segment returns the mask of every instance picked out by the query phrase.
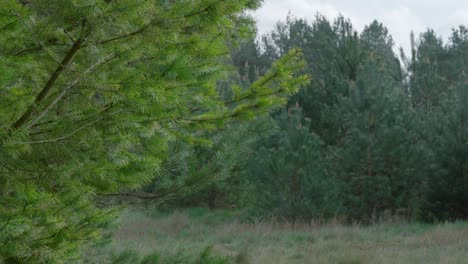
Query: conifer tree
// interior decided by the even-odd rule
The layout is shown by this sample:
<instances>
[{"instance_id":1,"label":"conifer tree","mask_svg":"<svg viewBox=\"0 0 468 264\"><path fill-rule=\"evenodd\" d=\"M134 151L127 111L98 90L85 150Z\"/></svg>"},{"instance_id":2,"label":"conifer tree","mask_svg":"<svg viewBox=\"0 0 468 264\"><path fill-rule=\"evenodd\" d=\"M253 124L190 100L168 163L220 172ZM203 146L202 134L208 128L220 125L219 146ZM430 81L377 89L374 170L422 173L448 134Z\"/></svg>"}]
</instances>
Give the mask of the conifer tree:
<instances>
[{"instance_id":1,"label":"conifer tree","mask_svg":"<svg viewBox=\"0 0 468 264\"><path fill-rule=\"evenodd\" d=\"M253 22L241 15L244 10L258 7L260 1L250 0L221 1L215 0L150 1L134 0L113 1L103 0L74 1L70 0L5 0L0 6L0 125L0 263L62 263L68 260L79 259L81 249L100 238L100 229L108 224L113 211L95 204L109 195L155 199L164 194L145 194L137 191L159 173L161 163L168 158L168 142L178 137L191 142L202 140L199 136L224 126L233 120L249 119L285 102L286 97L307 81L307 76L294 74L302 67L299 50L293 50L274 63L272 69L247 89L234 91L231 100L224 100L216 90L216 82L226 76L227 40L242 37Z\"/></svg>"},{"instance_id":2,"label":"conifer tree","mask_svg":"<svg viewBox=\"0 0 468 264\"><path fill-rule=\"evenodd\" d=\"M283 220L290 220L293 224L298 220L309 219L313 217L321 217L333 215L338 207L332 181L324 177L321 154L321 143L319 138L314 134L310 132L310 126L311 120L303 117L299 104L273 115L278 128L273 135L263 138L255 145L257 150L250 160L249 180L254 184L256 196L254 206L258 213L265 215L277 217Z\"/></svg>"},{"instance_id":3,"label":"conifer tree","mask_svg":"<svg viewBox=\"0 0 468 264\"><path fill-rule=\"evenodd\" d=\"M468 69L466 64L468 51L468 36L466 28L462 26L453 30L450 42L446 45L436 37L434 32L430 30L421 35L417 50L416 57L413 61L412 70L411 88L415 95L421 96L412 98L415 109L421 125L418 130L421 140L420 145L425 149L427 165L422 168L424 175L424 203L421 209L421 216L427 220L434 221L460 219L466 219L468 213L464 205L467 201L466 191L467 187L466 166L467 159L466 146L466 132L467 83L466 73Z\"/></svg>"},{"instance_id":4,"label":"conifer tree","mask_svg":"<svg viewBox=\"0 0 468 264\"><path fill-rule=\"evenodd\" d=\"M334 213L346 214L351 220L370 221L372 217L395 211L400 208L413 209L420 192L415 192L414 187L420 183L420 174L415 173L417 166L423 164L417 160L421 149L411 143L418 136L413 133L414 117L409 109L409 101L404 88L400 65L393 51L393 42L386 28L376 21L367 26L360 35L353 29L352 23L343 17L338 17L332 24L323 17L317 16L310 26L304 26L302 21L291 19L280 25L272 36L268 45L263 45L271 50L282 51L275 46L292 46L296 45L305 51L306 71L313 76L313 81L290 99L289 104L299 103L303 109L304 118L310 118L309 134L316 135L323 144L319 151L321 170L309 169L306 175L312 179L322 179L323 184L331 181L334 185L328 185L330 195L336 194L334 202L329 200L329 208L334 208ZM310 203L326 207L321 199L309 199ZM300 41L289 43L295 35L302 36ZM289 153L293 157L294 150L288 149ZM312 144L304 148L317 148ZM284 138L289 135L285 130ZM298 33L300 27L304 32ZM281 164L281 160L276 161Z\"/></svg>"}]
</instances>

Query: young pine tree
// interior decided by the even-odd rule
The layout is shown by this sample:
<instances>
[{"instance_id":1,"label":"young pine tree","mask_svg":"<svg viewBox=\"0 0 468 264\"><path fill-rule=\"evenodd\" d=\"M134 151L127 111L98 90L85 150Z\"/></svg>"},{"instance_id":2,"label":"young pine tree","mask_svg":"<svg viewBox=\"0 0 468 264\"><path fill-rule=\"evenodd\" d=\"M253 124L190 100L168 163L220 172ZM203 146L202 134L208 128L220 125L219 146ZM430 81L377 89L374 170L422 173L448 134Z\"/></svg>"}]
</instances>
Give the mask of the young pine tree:
<instances>
[{"instance_id":1,"label":"young pine tree","mask_svg":"<svg viewBox=\"0 0 468 264\"><path fill-rule=\"evenodd\" d=\"M421 209L421 215L425 220L436 221L462 219L468 218L468 213L465 205L468 200L467 191L467 163L468 159L467 146L467 108L468 104L467 97L468 86L466 73L468 70L466 62L468 58L468 31L462 26L453 30L450 42L444 46L441 40L436 37L433 31L428 31L421 36L415 59L413 59L412 69L411 90L420 95L414 98L414 107L421 125L418 132L421 136L420 145L425 149L427 164L423 169L424 177L424 203Z\"/></svg>"},{"instance_id":2,"label":"young pine tree","mask_svg":"<svg viewBox=\"0 0 468 264\"><path fill-rule=\"evenodd\" d=\"M249 167L249 178L255 187L255 196L254 209L262 215L273 216L283 220L288 220L294 222L315 217L331 216L335 213L339 205L336 199L336 191L330 178L323 177L325 173L321 156L321 141L310 129L311 120L304 118L301 109L298 105L273 115L278 128L273 135L262 139L255 145L256 151L251 155Z\"/></svg>"},{"instance_id":3,"label":"young pine tree","mask_svg":"<svg viewBox=\"0 0 468 264\"><path fill-rule=\"evenodd\" d=\"M147 199L160 198L159 194L134 193L158 174L161 163L168 158L167 151L168 142L176 137L195 142L203 132L215 130L231 120L249 119L285 102L286 96L296 91L308 78L293 73L302 68L298 50L289 53L273 65L272 69L247 89L235 92L232 100L225 102L216 89L216 82L226 76L227 39L241 37L252 22L241 15L245 10L258 7L260 1L250 0L221 1L215 0L148 1L140 0L80 0L4 0L0 6L0 145L0 263L62 263L68 261L76 262L83 248L100 239L100 229L108 224L113 211L96 205L96 198L108 195L131 196Z\"/></svg>"}]
</instances>

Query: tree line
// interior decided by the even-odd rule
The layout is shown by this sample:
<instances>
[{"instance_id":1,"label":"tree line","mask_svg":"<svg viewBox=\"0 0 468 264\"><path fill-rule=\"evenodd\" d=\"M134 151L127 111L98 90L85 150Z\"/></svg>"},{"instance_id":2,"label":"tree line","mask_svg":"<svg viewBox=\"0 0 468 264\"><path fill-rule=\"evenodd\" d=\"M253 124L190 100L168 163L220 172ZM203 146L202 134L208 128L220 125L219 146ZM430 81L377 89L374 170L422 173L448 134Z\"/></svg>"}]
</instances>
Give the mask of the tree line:
<instances>
[{"instance_id":1,"label":"tree line","mask_svg":"<svg viewBox=\"0 0 468 264\"><path fill-rule=\"evenodd\" d=\"M227 134L215 136L221 148L240 141L234 155L231 147L215 150L223 158L216 168L225 170L217 175L222 180L208 183L200 190L184 199L177 200L176 205L191 205L228 206L232 204L250 208L253 215L274 216L288 220L341 217L349 221L367 223L386 217L397 216L408 220L441 221L467 218L467 168L468 156L467 133L468 51L468 29L463 26L454 28L447 44L431 29L417 36L411 35L411 55L401 50L396 54L393 40L386 27L375 20L358 33L350 21L341 16L331 22L319 14L311 22L289 16L285 22L278 22L273 31L259 38L246 40L240 48L232 50L231 61L238 69L231 81L242 87L247 87L266 71L274 61L294 48L301 48L306 65L302 72L312 76L312 81L289 99L286 107L273 111L268 118L258 118L254 123L233 126ZM195 157L205 167L214 165L202 156Z\"/></svg>"}]
</instances>

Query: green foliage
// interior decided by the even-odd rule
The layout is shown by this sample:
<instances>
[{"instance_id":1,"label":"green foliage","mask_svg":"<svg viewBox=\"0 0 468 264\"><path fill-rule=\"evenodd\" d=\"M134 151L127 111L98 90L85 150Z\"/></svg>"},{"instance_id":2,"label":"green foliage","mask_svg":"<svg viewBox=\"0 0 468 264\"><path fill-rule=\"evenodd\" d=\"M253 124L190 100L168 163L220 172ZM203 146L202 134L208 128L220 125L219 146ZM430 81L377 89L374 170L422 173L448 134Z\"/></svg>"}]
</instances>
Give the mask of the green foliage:
<instances>
[{"instance_id":1,"label":"green foliage","mask_svg":"<svg viewBox=\"0 0 468 264\"><path fill-rule=\"evenodd\" d=\"M274 64L273 61L297 46L303 51L306 64L303 73L313 76L313 81L288 100L287 109L273 113L271 119L258 120L267 124L260 137L249 134L237 134L248 126L232 126L229 132L218 138L219 142L243 142L234 156L226 147L222 152L218 147L213 148L221 158L216 168L230 167L236 170L226 170L220 181L211 182L197 193L188 197L186 205L200 205L206 201L225 200L216 205L243 204L252 205L254 214L275 215L285 219L343 216L351 221L370 222L392 215L408 219L447 220L466 218L466 157L465 153L466 79L467 30L463 27L454 30L450 43L446 45L431 30L421 35L417 46L413 47L412 58L402 57L403 67L394 52L392 38L383 24L373 20L359 35L345 17L338 17L333 23L318 15L311 24L304 20L290 17L283 23L278 23L274 31L263 37L260 44L249 41L233 53L233 61L238 70L238 75L230 81L239 84L236 90L224 93L227 98L242 98L245 87L258 79L258 75ZM207 157L199 153L191 156L205 164L212 164ZM204 170L193 168L188 170L193 174ZM212 208L214 203L207 202ZM308 166L297 166L304 163Z\"/></svg>"},{"instance_id":2,"label":"green foliage","mask_svg":"<svg viewBox=\"0 0 468 264\"><path fill-rule=\"evenodd\" d=\"M141 264L149 264L160 263L160 257L158 253L152 253L144 257L143 258L141 261Z\"/></svg>"},{"instance_id":3,"label":"green foliage","mask_svg":"<svg viewBox=\"0 0 468 264\"><path fill-rule=\"evenodd\" d=\"M165 177L158 177L145 189L153 193L165 193L177 190L166 197L165 206L193 206L206 205L212 209L216 207L232 208L245 205L248 197L252 190L243 172L249 157L250 147L260 136L271 129L272 124L268 118L262 117L257 117L250 122L231 121L222 128L212 132L205 133L202 137L210 140L202 144L190 144L182 140L176 140L170 144L168 159L162 164L161 173ZM260 77L257 65L258 51L252 39L240 44L240 48L232 47L231 63L237 67L237 71L233 71L228 79L218 82L217 90L226 101L234 103L236 95L244 93ZM246 48L249 52L244 52Z\"/></svg>"},{"instance_id":4,"label":"green foliage","mask_svg":"<svg viewBox=\"0 0 468 264\"><path fill-rule=\"evenodd\" d=\"M307 66L305 72L313 77L313 81L302 89L288 101L288 108L298 103L303 111L299 120L311 120L309 124L299 137L296 130L280 125L275 136L256 145L248 171L254 184L259 186L257 200L267 202L256 206L268 213L274 212L290 218L291 209L283 210L285 204L295 204L299 196L303 207L308 209L297 214L302 217L328 217L332 213L346 216L349 220L365 222L391 214L400 214L405 218L436 220L466 218L468 214L463 205L466 201L465 114L467 31L464 27L454 30L451 43L445 46L432 30L422 34L418 46L413 47L413 59L402 58L406 65L406 76L393 49L393 41L387 30L381 23L374 21L359 34L353 28L350 22L341 16L332 23L318 15L310 25L306 21L289 17L284 23L280 22L272 33L263 38L262 45L264 52L258 61L271 61L285 53L292 47L300 47L303 51ZM300 179L301 190L298 196L284 194L292 188L282 179L291 179L295 167L306 155L302 149L315 154ZM303 138L307 136L315 138L311 141L302 141L293 147L289 142L292 138ZM273 117L279 125L284 121L284 115L278 114Z\"/></svg>"},{"instance_id":5,"label":"green foliage","mask_svg":"<svg viewBox=\"0 0 468 264\"><path fill-rule=\"evenodd\" d=\"M134 250L125 250L112 257L111 263L116 264L183 264L229 264L234 263L233 258L222 256L218 256L212 253L212 247L207 247L195 256L181 252L176 254L162 257L158 253L154 252L144 256L140 257L138 253Z\"/></svg>"},{"instance_id":6,"label":"green foliage","mask_svg":"<svg viewBox=\"0 0 468 264\"><path fill-rule=\"evenodd\" d=\"M466 62L468 58L468 31L462 26L457 29L454 29L450 43L444 46L441 40L437 38L433 31L428 31L421 36L420 43L411 65L411 92L414 96L413 104L420 124L421 124L419 132L429 165L421 169L425 175L424 187L425 193L424 204L421 209L421 214L424 219L433 221L458 219L468 217L468 212L465 205L468 201L467 189L466 164L468 160L467 151L467 131L465 123L467 122L467 98L468 80L465 73L467 69Z\"/></svg>"},{"instance_id":7,"label":"green foliage","mask_svg":"<svg viewBox=\"0 0 468 264\"><path fill-rule=\"evenodd\" d=\"M161 177L156 177L152 183L144 189L155 194L168 192L165 205L186 206L194 206L205 204L211 208L243 205L244 196L251 190L241 173L247 161L250 144L258 138L257 132L266 126L263 122L255 121L249 124L245 124L237 122L229 124L214 133L209 133L203 136L210 140L210 144L188 144L180 140L171 143L169 150L169 157L161 166Z\"/></svg>"},{"instance_id":8,"label":"green foliage","mask_svg":"<svg viewBox=\"0 0 468 264\"><path fill-rule=\"evenodd\" d=\"M80 258L82 250L102 239L102 229L108 228L118 209L108 207L109 197L134 197L152 200L176 199L176 204L197 205L206 202L211 208L244 205L250 201L257 212L293 219L344 215L350 220L369 221L376 217L403 212L405 216L433 221L467 218L467 92L468 30L462 26L453 30L450 41L446 44L430 29L416 41L413 35L411 58L403 57L404 69L393 50L393 41L384 25L374 21L359 34L347 19L339 16L333 23L318 15L312 23L290 17L255 44L253 22L244 12L259 7L260 0L184 0L178 1L110 0L5 0L0 7L0 259L0 263L58 263L73 262ZM196 263L223 263L205 251ZM116 260L136 262L132 252L123 252ZM146 262L156 261L158 255L151 255Z\"/></svg>"},{"instance_id":9,"label":"green foliage","mask_svg":"<svg viewBox=\"0 0 468 264\"><path fill-rule=\"evenodd\" d=\"M303 117L301 107L297 106L281 112L274 116L277 124L277 132L269 137L259 141L256 145L256 150L249 163L249 178L255 187L254 208L259 213L294 221L302 219L334 215L340 204L335 204L337 191L332 182L325 175L321 153L321 141L315 134L310 132L310 126L311 120Z\"/></svg>"},{"instance_id":10,"label":"green foliage","mask_svg":"<svg viewBox=\"0 0 468 264\"><path fill-rule=\"evenodd\" d=\"M275 63L272 69L249 87L236 93L227 101L215 87L219 80L227 77L229 70L226 63L229 53L228 42L251 35L252 21L242 14L246 9L258 7L260 1L250 0L223 1L211 0L155 1L126 0L120 1L94 0L79 1L65 0L35 0L27 1L5 0L0 7L0 106L0 231L0 263L62 263L79 257L83 248L96 242L101 236L100 232L114 216L114 210L105 207L107 196L134 193L157 176L163 177L161 165L170 158L170 143L180 139L190 143L201 142L210 143L204 137L222 128L228 129L231 122L251 119L285 103L287 96L295 92L308 80L308 76L296 74L303 66L299 50L293 50ZM154 195L149 198L161 198Z\"/></svg>"}]
</instances>

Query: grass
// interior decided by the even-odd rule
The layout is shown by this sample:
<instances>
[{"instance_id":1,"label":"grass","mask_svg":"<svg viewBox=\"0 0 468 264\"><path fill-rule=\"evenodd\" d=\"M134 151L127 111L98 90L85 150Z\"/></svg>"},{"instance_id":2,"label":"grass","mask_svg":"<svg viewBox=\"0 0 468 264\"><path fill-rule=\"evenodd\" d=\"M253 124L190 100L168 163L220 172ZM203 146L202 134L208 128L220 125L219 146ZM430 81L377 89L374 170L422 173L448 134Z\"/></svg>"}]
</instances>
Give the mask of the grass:
<instances>
[{"instance_id":1,"label":"grass","mask_svg":"<svg viewBox=\"0 0 468 264\"><path fill-rule=\"evenodd\" d=\"M180 251L196 254L211 245L213 253L222 256L231 256L235 263L263 263L267 264L278 263L340 263L344 264L359 263L468 263L468 222L462 222L433 225L413 223L383 223L370 226L346 226L336 223L321 224L316 222L296 224L293 230L290 225L273 221L246 223L239 221L240 217L239 212L220 211L212 212L199 208L164 214L130 210L125 211L121 218L120 226L110 246L112 253L131 249L143 255L156 251L162 255L177 255Z\"/></svg>"}]
</instances>

